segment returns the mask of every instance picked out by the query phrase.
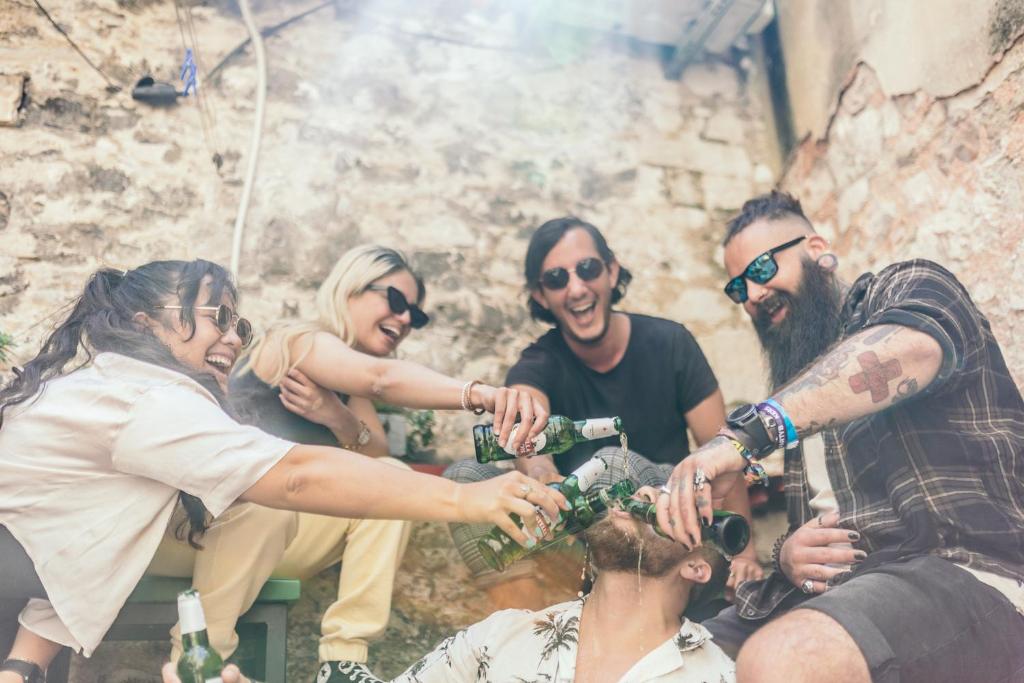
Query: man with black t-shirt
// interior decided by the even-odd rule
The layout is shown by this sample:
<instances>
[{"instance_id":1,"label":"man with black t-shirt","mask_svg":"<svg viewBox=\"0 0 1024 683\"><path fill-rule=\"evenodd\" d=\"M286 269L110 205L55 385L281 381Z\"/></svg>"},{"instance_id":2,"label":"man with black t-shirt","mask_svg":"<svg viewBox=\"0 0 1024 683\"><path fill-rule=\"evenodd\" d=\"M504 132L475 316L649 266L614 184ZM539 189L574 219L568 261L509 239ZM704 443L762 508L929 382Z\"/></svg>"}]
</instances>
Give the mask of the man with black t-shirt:
<instances>
[{"instance_id":1,"label":"man with black t-shirt","mask_svg":"<svg viewBox=\"0 0 1024 683\"><path fill-rule=\"evenodd\" d=\"M611 466L602 485L629 475L640 484L650 484L662 478L689 453L688 428L699 446L712 439L725 422L724 403L717 381L693 335L681 324L659 318L613 311L612 306L622 298L633 275L618 262L598 228L571 216L546 222L535 231L527 250L525 272L532 318L556 325L527 348L505 378L507 386L532 393L551 413L577 419L620 416L632 450L626 463L619 453L617 438L582 443L564 454L517 459L516 467L543 482L558 481L603 448ZM527 561L499 576L485 566L474 543L487 527L455 524L451 528L458 549L473 572L500 606L535 606L544 600L537 592L534 570ZM762 575L752 545L734 561L728 588ZM445 476L461 481L482 480L500 472L495 466L466 461L451 466ZM745 486L737 486L723 506L749 517L749 503Z\"/></svg>"}]
</instances>

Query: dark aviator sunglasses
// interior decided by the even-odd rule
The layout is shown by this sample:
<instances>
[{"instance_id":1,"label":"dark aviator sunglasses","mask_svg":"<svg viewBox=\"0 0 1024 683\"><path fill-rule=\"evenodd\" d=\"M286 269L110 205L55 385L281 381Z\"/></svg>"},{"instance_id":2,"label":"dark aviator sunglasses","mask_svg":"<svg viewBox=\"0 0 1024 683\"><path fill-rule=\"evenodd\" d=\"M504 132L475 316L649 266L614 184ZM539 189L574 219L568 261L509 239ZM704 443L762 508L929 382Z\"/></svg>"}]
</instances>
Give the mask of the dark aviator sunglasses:
<instances>
[{"instance_id":1,"label":"dark aviator sunglasses","mask_svg":"<svg viewBox=\"0 0 1024 683\"><path fill-rule=\"evenodd\" d=\"M194 311L214 311L213 319L219 331L226 335L233 326L236 333L240 339L243 347L248 346L254 337L251 323L246 319L239 316L226 305L222 304L217 306L193 306ZM178 305L164 305L155 307L159 309L180 310L184 307Z\"/></svg>"},{"instance_id":2,"label":"dark aviator sunglasses","mask_svg":"<svg viewBox=\"0 0 1024 683\"><path fill-rule=\"evenodd\" d=\"M569 281L569 271L561 267L556 267L543 272L538 281L546 290L559 290L565 288ZM601 275L604 269L604 264L602 260L596 257L587 257L577 262L574 269L578 277L584 281L592 281Z\"/></svg>"},{"instance_id":3,"label":"dark aviator sunglasses","mask_svg":"<svg viewBox=\"0 0 1024 683\"><path fill-rule=\"evenodd\" d=\"M769 250L756 257L744 270L741 274L731 279L724 288L725 292L734 303L741 304L748 300L746 280L762 285L770 281L778 273L778 266L774 255L803 241L807 236L803 235Z\"/></svg>"},{"instance_id":4,"label":"dark aviator sunglasses","mask_svg":"<svg viewBox=\"0 0 1024 683\"><path fill-rule=\"evenodd\" d=\"M410 312L410 324L413 329L419 329L425 326L429 323L429 317L418 305L409 303L403 293L393 286L369 285L366 289L372 291L384 293L387 299L390 310L396 315L401 315L408 311Z\"/></svg>"}]
</instances>

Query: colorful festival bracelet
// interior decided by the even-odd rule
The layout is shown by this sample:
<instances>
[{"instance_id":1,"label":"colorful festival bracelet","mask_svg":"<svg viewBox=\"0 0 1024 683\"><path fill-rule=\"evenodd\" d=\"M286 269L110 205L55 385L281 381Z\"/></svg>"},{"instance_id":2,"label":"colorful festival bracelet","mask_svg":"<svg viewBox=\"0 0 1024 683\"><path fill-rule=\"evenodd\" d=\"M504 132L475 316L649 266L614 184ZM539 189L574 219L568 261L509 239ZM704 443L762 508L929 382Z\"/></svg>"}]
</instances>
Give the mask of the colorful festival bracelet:
<instances>
[{"instance_id":1,"label":"colorful festival bracelet","mask_svg":"<svg viewBox=\"0 0 1024 683\"><path fill-rule=\"evenodd\" d=\"M772 398L767 398L764 403L759 405L758 410L763 405L774 408L782 418L786 433L786 441L785 448L790 449L795 448L799 443L799 436L792 421L782 406Z\"/></svg>"},{"instance_id":2,"label":"colorful festival bracelet","mask_svg":"<svg viewBox=\"0 0 1024 683\"><path fill-rule=\"evenodd\" d=\"M743 471L745 477L749 483L761 483L767 487L769 484L769 478L763 466L755 460L752 452L743 444L730 434L724 430L718 434L727 438L741 456L746 460L747 464Z\"/></svg>"}]
</instances>

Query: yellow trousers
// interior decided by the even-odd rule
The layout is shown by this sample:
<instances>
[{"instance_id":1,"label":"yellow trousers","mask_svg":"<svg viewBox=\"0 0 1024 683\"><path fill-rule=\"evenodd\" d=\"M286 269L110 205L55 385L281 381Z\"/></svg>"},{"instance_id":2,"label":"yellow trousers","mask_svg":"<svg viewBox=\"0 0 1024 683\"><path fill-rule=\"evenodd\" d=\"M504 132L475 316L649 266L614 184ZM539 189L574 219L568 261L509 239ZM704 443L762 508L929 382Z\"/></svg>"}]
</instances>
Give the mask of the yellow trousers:
<instances>
[{"instance_id":1,"label":"yellow trousers","mask_svg":"<svg viewBox=\"0 0 1024 683\"><path fill-rule=\"evenodd\" d=\"M204 547L200 552L174 537L175 518L146 573L157 576L192 577L193 585L201 594L211 645L226 659L239 645L235 625L238 617L250 608L265 581L270 577L307 579L340 561L341 569L337 600L328 607L322 619L319 652L320 661L343 660L366 662L369 641L383 634L389 620L394 579L408 540L411 524L405 521L348 519L271 509L248 503L235 504L215 520L200 542ZM176 662L182 650L178 626L171 630L172 661ZM402 469L407 465L391 458L378 459Z\"/></svg>"}]
</instances>

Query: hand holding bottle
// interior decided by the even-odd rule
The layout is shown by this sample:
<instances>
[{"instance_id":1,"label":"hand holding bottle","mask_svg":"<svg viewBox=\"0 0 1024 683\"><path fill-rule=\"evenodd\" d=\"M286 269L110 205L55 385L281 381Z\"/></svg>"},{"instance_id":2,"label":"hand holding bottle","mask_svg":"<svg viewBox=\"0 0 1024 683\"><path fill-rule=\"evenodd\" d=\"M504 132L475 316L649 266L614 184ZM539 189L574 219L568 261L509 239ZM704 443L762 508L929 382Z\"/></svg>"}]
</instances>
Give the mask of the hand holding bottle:
<instances>
[{"instance_id":1,"label":"hand holding bottle","mask_svg":"<svg viewBox=\"0 0 1024 683\"><path fill-rule=\"evenodd\" d=\"M660 495L657 504L657 519L660 527L676 540L691 549L700 545L701 533L701 518L710 521L713 515L713 502L722 500L740 478L722 475L742 472L747 465L747 461L725 436L717 436L685 458L675 467L666 486L667 492Z\"/></svg>"},{"instance_id":2,"label":"hand holding bottle","mask_svg":"<svg viewBox=\"0 0 1024 683\"><path fill-rule=\"evenodd\" d=\"M231 664L222 669L221 676L222 683L253 683L249 679L242 675L237 666ZM176 672L173 664L167 662L162 669L162 683L182 683Z\"/></svg>"},{"instance_id":3,"label":"hand holding bottle","mask_svg":"<svg viewBox=\"0 0 1024 683\"><path fill-rule=\"evenodd\" d=\"M547 424L548 412L542 403L528 392L506 387L495 388L487 385L478 384L473 387L472 401L474 405L483 407L486 411L494 413L493 430L500 444L516 450L529 438L533 438L542 432ZM516 423L518 415L522 424L528 426L529 430L519 429L509 440L512 428Z\"/></svg>"},{"instance_id":4,"label":"hand holding bottle","mask_svg":"<svg viewBox=\"0 0 1024 683\"><path fill-rule=\"evenodd\" d=\"M539 508L552 520L560 518L561 512L572 509L563 494L519 472L511 472L480 482L457 485L456 521L477 522L491 522L518 543L524 546L550 536L539 530L546 528L540 517ZM533 532L532 540L511 517L515 513L524 528Z\"/></svg>"}]
</instances>

